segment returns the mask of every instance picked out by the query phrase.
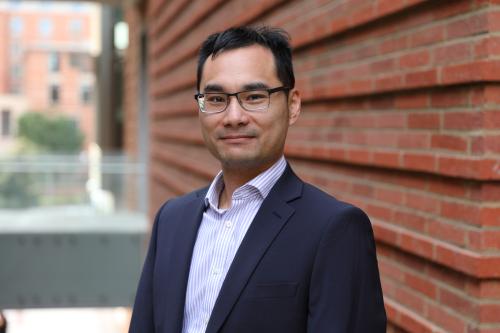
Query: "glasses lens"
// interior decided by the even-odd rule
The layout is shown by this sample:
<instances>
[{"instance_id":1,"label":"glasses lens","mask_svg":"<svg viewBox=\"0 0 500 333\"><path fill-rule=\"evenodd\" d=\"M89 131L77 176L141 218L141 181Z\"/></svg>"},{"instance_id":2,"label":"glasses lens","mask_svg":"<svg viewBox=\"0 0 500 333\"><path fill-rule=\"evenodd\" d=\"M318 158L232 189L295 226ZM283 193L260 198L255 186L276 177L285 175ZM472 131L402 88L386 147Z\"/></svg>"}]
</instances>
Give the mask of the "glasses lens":
<instances>
[{"instance_id":1,"label":"glasses lens","mask_svg":"<svg viewBox=\"0 0 500 333\"><path fill-rule=\"evenodd\" d=\"M262 90L255 90L253 91L248 91L242 92L238 94L238 98L243 108L250 110L259 110L266 109L269 105L269 95L268 91Z\"/></svg>"},{"instance_id":2,"label":"glasses lens","mask_svg":"<svg viewBox=\"0 0 500 333\"><path fill-rule=\"evenodd\" d=\"M225 94L221 93L205 93L203 97L198 99L200 107L204 112L211 113L220 112L226 108L228 98ZM203 100L203 102L200 101Z\"/></svg>"}]
</instances>

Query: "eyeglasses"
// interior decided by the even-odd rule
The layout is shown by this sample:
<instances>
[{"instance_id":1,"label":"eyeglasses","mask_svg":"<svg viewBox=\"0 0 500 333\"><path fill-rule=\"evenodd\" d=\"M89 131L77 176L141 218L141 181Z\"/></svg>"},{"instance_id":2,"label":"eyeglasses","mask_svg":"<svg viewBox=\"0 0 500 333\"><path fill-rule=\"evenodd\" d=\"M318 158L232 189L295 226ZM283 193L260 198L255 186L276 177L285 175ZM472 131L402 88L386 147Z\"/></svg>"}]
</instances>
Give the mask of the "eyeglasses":
<instances>
[{"instance_id":1,"label":"eyeglasses","mask_svg":"<svg viewBox=\"0 0 500 333\"><path fill-rule=\"evenodd\" d=\"M281 91L288 91L290 88L283 86L269 89L259 89L243 91L234 93L214 92L198 93L193 96L197 100L199 108L201 112L210 114L215 113L219 113L225 111L230 102L230 96L236 96L239 103L242 108L248 111L260 111L268 109L270 102L270 94Z\"/></svg>"}]
</instances>

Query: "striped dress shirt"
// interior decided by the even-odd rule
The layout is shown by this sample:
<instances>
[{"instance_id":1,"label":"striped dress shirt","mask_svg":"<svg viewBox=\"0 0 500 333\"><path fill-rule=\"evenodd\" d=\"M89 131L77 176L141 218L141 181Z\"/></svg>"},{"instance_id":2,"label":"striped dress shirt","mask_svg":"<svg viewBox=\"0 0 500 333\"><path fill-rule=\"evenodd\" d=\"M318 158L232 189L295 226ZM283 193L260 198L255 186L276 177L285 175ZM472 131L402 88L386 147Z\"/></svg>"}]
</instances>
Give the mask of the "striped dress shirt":
<instances>
[{"instance_id":1,"label":"striped dress shirt","mask_svg":"<svg viewBox=\"0 0 500 333\"><path fill-rule=\"evenodd\" d=\"M219 196L224 186L222 172L217 175L211 184L205 198L206 208L198 232L197 239L195 243L190 267L184 312L183 333L201 333L205 332L212 311L224 280L236 253L245 235L262 203L286 168L286 159L282 156L273 166L234 191L229 209L218 209Z\"/></svg>"}]
</instances>

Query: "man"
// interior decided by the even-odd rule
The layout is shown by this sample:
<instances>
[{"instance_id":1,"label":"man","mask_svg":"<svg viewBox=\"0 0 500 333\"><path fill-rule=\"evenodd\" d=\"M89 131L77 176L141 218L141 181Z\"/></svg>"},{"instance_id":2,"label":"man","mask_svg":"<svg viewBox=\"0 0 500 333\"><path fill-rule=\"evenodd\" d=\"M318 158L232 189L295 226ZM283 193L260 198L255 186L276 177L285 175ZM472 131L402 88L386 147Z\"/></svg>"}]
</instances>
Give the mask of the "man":
<instances>
[{"instance_id":1,"label":"man","mask_svg":"<svg viewBox=\"0 0 500 333\"><path fill-rule=\"evenodd\" d=\"M239 27L211 35L202 45L199 55L197 78L199 117L204 139L209 150L220 161L222 170L209 187L169 201L161 207L155 220L149 249L138 288L130 328L131 333L171 333L228 332L232 333L359 332L385 332L386 320L376 258L374 238L369 220L360 209L339 201L299 179L284 159L283 152L288 126L295 122L300 112L300 95L294 85L291 51L286 33L278 29Z\"/></svg>"}]
</instances>

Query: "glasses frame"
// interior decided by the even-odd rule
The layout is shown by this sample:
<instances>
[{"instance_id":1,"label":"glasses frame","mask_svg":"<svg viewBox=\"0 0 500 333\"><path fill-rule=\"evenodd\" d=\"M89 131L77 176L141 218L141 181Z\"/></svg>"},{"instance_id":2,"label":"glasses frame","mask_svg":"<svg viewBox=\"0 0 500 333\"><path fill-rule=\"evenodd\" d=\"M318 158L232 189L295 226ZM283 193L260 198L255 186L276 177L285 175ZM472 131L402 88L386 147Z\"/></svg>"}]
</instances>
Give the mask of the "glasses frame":
<instances>
[{"instance_id":1,"label":"glasses frame","mask_svg":"<svg viewBox=\"0 0 500 333\"><path fill-rule=\"evenodd\" d=\"M233 93L218 92L198 93L195 94L194 97L197 102L200 112L207 114L215 114L220 113L225 111L229 105L231 96L235 96L240 106L245 110L251 112L266 110L269 108L271 94L282 91L288 91L291 89L286 86L280 86L273 88L264 88L245 90ZM241 102L239 94L242 93L253 92L253 91L257 92L261 92L265 91L269 94L268 103L265 108L250 110L244 107ZM203 98L206 94L213 94L218 94L227 96L226 105L222 110L214 112L208 112L203 110L199 102L199 98Z\"/></svg>"}]
</instances>

